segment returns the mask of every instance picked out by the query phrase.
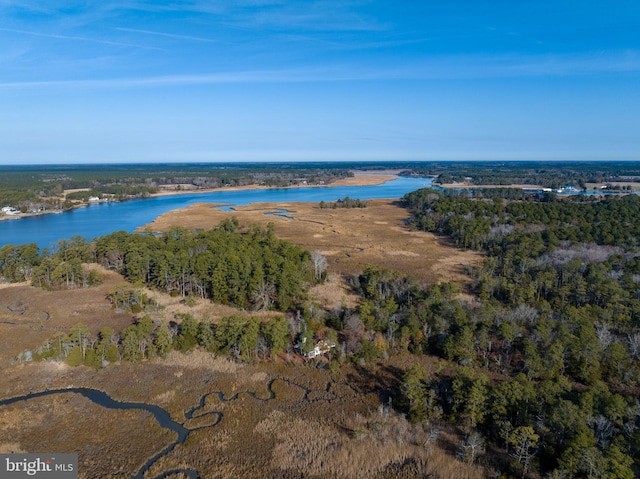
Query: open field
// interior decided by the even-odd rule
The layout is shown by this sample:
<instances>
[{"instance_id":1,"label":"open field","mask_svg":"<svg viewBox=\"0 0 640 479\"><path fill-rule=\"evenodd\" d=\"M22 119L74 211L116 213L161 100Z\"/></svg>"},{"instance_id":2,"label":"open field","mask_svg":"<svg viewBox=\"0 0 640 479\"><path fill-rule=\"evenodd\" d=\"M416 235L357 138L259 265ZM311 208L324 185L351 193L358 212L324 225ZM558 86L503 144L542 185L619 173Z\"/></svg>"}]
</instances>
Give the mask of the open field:
<instances>
[{"instance_id":1,"label":"open field","mask_svg":"<svg viewBox=\"0 0 640 479\"><path fill-rule=\"evenodd\" d=\"M459 250L432 234L410 230L404 225L409 213L391 200L368 200L366 208L321 209L317 204L301 203L256 204L235 208L232 213L215 208L210 204L200 204L166 213L147 226L156 231L165 231L173 227L180 226L190 229L210 229L224 219L235 216L241 224L250 223L265 225L270 222L275 224L275 235L311 251L319 251L326 256L330 264L328 271L348 275L359 273L366 265L371 264L413 275L427 283L452 280L464 283L469 279L464 274L464 267L481 259L477 252ZM286 209L285 218L278 213Z\"/></svg>"},{"instance_id":2,"label":"open field","mask_svg":"<svg viewBox=\"0 0 640 479\"><path fill-rule=\"evenodd\" d=\"M400 171L398 170L386 170L382 171L354 171L354 176L351 177L338 179L330 184L332 186L365 186L376 185L384 183L387 181L393 180Z\"/></svg>"},{"instance_id":3,"label":"open field","mask_svg":"<svg viewBox=\"0 0 640 479\"><path fill-rule=\"evenodd\" d=\"M131 314L115 313L106 297L115 285L122 282L123 278L119 275L99 268L100 273L104 280L103 284L94 288L65 291L49 291L31 286L27 283L4 285L0 285L0 365L5 365L22 350L36 348L59 331L66 334L73 325L82 322L88 326L92 333L97 333L103 326L108 325L118 330L131 324Z\"/></svg>"}]
</instances>

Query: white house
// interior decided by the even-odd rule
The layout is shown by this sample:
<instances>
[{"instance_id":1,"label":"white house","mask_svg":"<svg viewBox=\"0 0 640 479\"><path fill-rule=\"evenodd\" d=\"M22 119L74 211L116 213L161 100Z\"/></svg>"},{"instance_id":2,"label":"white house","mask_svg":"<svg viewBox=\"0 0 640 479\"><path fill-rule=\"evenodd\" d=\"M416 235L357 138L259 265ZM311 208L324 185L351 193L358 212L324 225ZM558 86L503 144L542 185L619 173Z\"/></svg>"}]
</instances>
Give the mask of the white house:
<instances>
[{"instance_id":1,"label":"white house","mask_svg":"<svg viewBox=\"0 0 640 479\"><path fill-rule=\"evenodd\" d=\"M20 210L17 209L13 207L7 206L1 208L2 213L6 215L17 215L21 213Z\"/></svg>"},{"instance_id":2,"label":"white house","mask_svg":"<svg viewBox=\"0 0 640 479\"><path fill-rule=\"evenodd\" d=\"M315 344L313 349L304 355L308 358L314 358L319 356L323 356L331 351L331 349L335 347L335 343L330 343L322 339ZM300 345L306 342L306 338L303 339L299 346L299 349L302 349Z\"/></svg>"}]
</instances>

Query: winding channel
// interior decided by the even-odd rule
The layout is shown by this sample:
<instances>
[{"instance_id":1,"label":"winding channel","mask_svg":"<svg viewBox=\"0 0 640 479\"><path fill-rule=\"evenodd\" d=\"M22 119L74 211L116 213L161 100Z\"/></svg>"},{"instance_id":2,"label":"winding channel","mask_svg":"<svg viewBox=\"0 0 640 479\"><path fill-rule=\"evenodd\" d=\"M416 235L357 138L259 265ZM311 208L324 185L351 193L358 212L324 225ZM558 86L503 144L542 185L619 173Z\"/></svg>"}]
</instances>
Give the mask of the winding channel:
<instances>
[{"instance_id":1,"label":"winding channel","mask_svg":"<svg viewBox=\"0 0 640 479\"><path fill-rule=\"evenodd\" d=\"M203 417L209 415L216 415L215 420L205 425L189 428L171 418L168 411L158 406L145 403L114 400L108 393L97 389L87 388L69 388L53 389L0 400L0 407L11 405L23 401L55 395L72 393L81 395L92 402L104 408L118 410L142 410L151 413L159 425L176 433L178 437L162 450L153 456L133 475L131 479L144 479L145 475L156 462L174 450L176 446L184 443L192 431L218 425L222 421L223 413L206 409L207 397L216 396L220 402L229 402L237 400L242 393L258 401L266 402L275 399L276 395L272 388L273 384L279 380L296 387L303 389L305 393L303 400L309 401L308 395L313 390L284 378L277 377L269 380L266 386L268 397L261 397L252 391L241 391L227 398L222 391L208 392L201 396L196 406L184 413L186 421ZM193 469L171 469L158 474L154 479L166 479L173 475L182 474L191 479L202 479L197 470ZM328 383L325 392L329 391L330 383Z\"/></svg>"},{"instance_id":2,"label":"winding channel","mask_svg":"<svg viewBox=\"0 0 640 479\"><path fill-rule=\"evenodd\" d=\"M168 411L158 406L144 403L117 401L103 391L89 388L65 388L48 390L11 398L0 401L0 407L23 401L60 394L76 393L82 396L96 404L108 409L123 410L142 410L151 413L160 426L177 433L177 439L146 462L142 467L132 478L137 479L144 479L144 475L154 463L172 451L176 446L185 442L191 431L172 419ZM155 478L164 479L174 474L181 473L192 479L200 479L198 471L188 469L166 471Z\"/></svg>"}]
</instances>

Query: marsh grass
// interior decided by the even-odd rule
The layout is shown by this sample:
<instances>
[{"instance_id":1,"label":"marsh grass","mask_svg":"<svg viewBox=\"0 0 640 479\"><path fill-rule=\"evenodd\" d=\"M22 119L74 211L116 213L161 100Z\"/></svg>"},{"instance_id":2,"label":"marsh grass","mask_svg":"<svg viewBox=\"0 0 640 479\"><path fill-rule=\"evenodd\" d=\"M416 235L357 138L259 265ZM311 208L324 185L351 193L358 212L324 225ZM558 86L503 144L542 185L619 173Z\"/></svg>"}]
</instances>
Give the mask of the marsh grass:
<instances>
[{"instance_id":1,"label":"marsh grass","mask_svg":"<svg viewBox=\"0 0 640 479\"><path fill-rule=\"evenodd\" d=\"M175 433L159 427L151 415L147 412L136 410L117 411L105 409L74 393L70 393L31 400L0 408L0 430L18 444L20 450L32 452L64 453L77 452L79 457L80 478L93 478L104 477L99 471L120 471L129 476L135 473L147 460L150 452L158 452L175 439ZM5 453L15 449L4 443L0 452Z\"/></svg>"},{"instance_id":2,"label":"marsh grass","mask_svg":"<svg viewBox=\"0 0 640 479\"><path fill-rule=\"evenodd\" d=\"M72 368L51 363L38 363L9 368L0 383L9 384L22 380L21 391L61 388L69 386L98 388L117 400L141 402L162 406L176 420L192 430L186 442L155 463L145 476L151 479L168 470L196 469L202 478L262 478L266 477L371 478L431 477L473 479L483 477L481 466L464 464L455 458L455 447L463 438L455 431L448 431L442 438L425 446L428 429L408 423L403 417L391 411L381 416L379 408L388 404L388 392L396 387L403 370L410 366L410 357L398 356L384 362L358 367L347 365L335 372L308 365L296 366L284 363L240 364L200 351L188 354L172 353L167 358L139 363L117 363L105 369ZM0 409L0 430L8 432L9 441L0 441L4 451L77 451L81 458L81 478L130 477L141 465L173 440L173 433L161 428L148 414L138 411L116 411L102 408L75 394L64 394L14 404ZM433 369L442 368L435 362L426 365ZM187 420L187 412L193 410L194 418ZM12 385L11 395L17 395L17 388Z\"/></svg>"}]
</instances>

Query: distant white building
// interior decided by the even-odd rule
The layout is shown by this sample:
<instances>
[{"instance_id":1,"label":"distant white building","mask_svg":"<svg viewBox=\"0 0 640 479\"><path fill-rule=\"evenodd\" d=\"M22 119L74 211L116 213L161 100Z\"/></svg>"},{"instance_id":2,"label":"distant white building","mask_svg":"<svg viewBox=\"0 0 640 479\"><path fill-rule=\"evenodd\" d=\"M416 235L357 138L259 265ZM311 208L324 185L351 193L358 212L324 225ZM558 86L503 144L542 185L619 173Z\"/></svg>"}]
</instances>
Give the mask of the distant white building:
<instances>
[{"instance_id":1,"label":"distant white building","mask_svg":"<svg viewBox=\"0 0 640 479\"><path fill-rule=\"evenodd\" d=\"M335 343L330 343L324 340L319 340L314 346L314 348L308 352L304 354L307 358L315 358L321 356L323 356L331 351L331 349L335 347ZM297 348L302 349L301 345L307 342L305 337L302 341Z\"/></svg>"},{"instance_id":2,"label":"distant white building","mask_svg":"<svg viewBox=\"0 0 640 479\"><path fill-rule=\"evenodd\" d=\"M2 213L6 215L17 215L21 213L20 210L17 209L13 207L7 206L1 208Z\"/></svg>"},{"instance_id":3,"label":"distant white building","mask_svg":"<svg viewBox=\"0 0 640 479\"><path fill-rule=\"evenodd\" d=\"M88 198L88 201L91 202L99 202L100 200L100 198L95 196L92 196Z\"/></svg>"}]
</instances>

